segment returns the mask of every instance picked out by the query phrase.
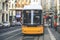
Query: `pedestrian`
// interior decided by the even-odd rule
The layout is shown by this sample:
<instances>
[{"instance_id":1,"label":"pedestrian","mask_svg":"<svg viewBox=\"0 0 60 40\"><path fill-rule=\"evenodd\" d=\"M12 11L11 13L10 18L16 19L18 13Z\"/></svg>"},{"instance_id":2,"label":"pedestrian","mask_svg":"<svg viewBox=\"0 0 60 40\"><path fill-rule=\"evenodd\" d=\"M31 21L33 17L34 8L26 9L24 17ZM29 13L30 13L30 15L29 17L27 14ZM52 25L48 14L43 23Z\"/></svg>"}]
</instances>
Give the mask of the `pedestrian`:
<instances>
[{"instance_id":1,"label":"pedestrian","mask_svg":"<svg viewBox=\"0 0 60 40\"><path fill-rule=\"evenodd\" d=\"M55 21L54 24L55 31L57 31L57 23Z\"/></svg>"}]
</instances>

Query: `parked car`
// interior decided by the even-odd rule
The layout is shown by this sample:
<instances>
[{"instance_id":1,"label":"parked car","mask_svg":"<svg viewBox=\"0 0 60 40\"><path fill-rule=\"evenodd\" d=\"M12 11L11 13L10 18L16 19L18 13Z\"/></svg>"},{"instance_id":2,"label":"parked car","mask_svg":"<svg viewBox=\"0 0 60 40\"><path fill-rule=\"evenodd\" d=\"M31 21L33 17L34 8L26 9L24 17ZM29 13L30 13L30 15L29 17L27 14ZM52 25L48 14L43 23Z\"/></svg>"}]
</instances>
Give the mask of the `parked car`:
<instances>
[{"instance_id":1,"label":"parked car","mask_svg":"<svg viewBox=\"0 0 60 40\"><path fill-rule=\"evenodd\" d=\"M2 28L2 23L0 23L0 28Z\"/></svg>"},{"instance_id":2,"label":"parked car","mask_svg":"<svg viewBox=\"0 0 60 40\"><path fill-rule=\"evenodd\" d=\"M3 22L3 27L10 27L10 23L8 22Z\"/></svg>"},{"instance_id":3,"label":"parked car","mask_svg":"<svg viewBox=\"0 0 60 40\"><path fill-rule=\"evenodd\" d=\"M21 26L22 24L20 22L16 22L16 26Z\"/></svg>"},{"instance_id":4,"label":"parked car","mask_svg":"<svg viewBox=\"0 0 60 40\"><path fill-rule=\"evenodd\" d=\"M10 26L15 26L16 25L16 21L15 20L11 22L13 23L10 24Z\"/></svg>"}]
</instances>

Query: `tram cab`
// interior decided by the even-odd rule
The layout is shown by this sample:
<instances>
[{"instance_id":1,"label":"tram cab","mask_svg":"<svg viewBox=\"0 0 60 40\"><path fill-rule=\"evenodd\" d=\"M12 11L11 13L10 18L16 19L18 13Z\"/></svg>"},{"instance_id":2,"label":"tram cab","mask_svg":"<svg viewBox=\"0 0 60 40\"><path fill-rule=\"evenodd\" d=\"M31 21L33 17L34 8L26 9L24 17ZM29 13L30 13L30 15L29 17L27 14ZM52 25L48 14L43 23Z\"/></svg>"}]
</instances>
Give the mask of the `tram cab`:
<instances>
[{"instance_id":1,"label":"tram cab","mask_svg":"<svg viewBox=\"0 0 60 40\"><path fill-rule=\"evenodd\" d=\"M32 5L28 6L25 6L23 10L22 17L22 33L25 34L43 34L44 32L44 28L42 24L42 7L38 5L34 6L36 5Z\"/></svg>"}]
</instances>

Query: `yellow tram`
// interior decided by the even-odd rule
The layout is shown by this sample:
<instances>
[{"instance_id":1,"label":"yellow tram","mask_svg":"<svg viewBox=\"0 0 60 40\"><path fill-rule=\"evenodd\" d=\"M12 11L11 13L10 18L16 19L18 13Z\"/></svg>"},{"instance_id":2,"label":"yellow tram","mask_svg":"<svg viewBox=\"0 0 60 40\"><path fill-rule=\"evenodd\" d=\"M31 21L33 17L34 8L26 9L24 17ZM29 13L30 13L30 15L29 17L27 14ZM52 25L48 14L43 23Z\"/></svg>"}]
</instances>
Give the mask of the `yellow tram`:
<instances>
[{"instance_id":1,"label":"yellow tram","mask_svg":"<svg viewBox=\"0 0 60 40\"><path fill-rule=\"evenodd\" d=\"M22 32L23 34L43 34L44 33L44 28L42 24L42 7L38 5L35 6L35 5L26 6L26 7L24 7L24 9L23 9L23 13L22 13ZM33 6L34 6L34 7Z\"/></svg>"}]
</instances>

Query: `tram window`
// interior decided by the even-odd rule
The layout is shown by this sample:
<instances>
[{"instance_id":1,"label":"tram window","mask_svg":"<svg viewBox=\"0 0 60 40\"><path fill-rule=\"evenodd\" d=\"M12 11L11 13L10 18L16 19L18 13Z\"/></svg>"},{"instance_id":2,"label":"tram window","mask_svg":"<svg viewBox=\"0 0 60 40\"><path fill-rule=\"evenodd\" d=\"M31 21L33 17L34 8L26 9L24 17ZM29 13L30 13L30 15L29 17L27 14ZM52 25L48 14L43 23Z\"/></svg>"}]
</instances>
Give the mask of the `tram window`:
<instances>
[{"instance_id":1,"label":"tram window","mask_svg":"<svg viewBox=\"0 0 60 40\"><path fill-rule=\"evenodd\" d=\"M40 10L36 10L38 11L34 10L33 12L33 16L32 13L32 11L30 10L26 11L28 10L24 10L23 13L24 17L23 15L23 24L28 25L40 25L41 23L41 19L42 11ZM33 18L33 19L32 20L32 18Z\"/></svg>"},{"instance_id":2,"label":"tram window","mask_svg":"<svg viewBox=\"0 0 60 40\"><path fill-rule=\"evenodd\" d=\"M31 22L31 11L30 10L28 11L25 10L24 14L23 12L24 17L23 22L25 24L30 24Z\"/></svg>"},{"instance_id":3,"label":"tram window","mask_svg":"<svg viewBox=\"0 0 60 40\"><path fill-rule=\"evenodd\" d=\"M33 20L35 24L41 24L41 17L40 13L41 15L40 11L36 10L34 12L34 18L33 19L35 20Z\"/></svg>"}]
</instances>

